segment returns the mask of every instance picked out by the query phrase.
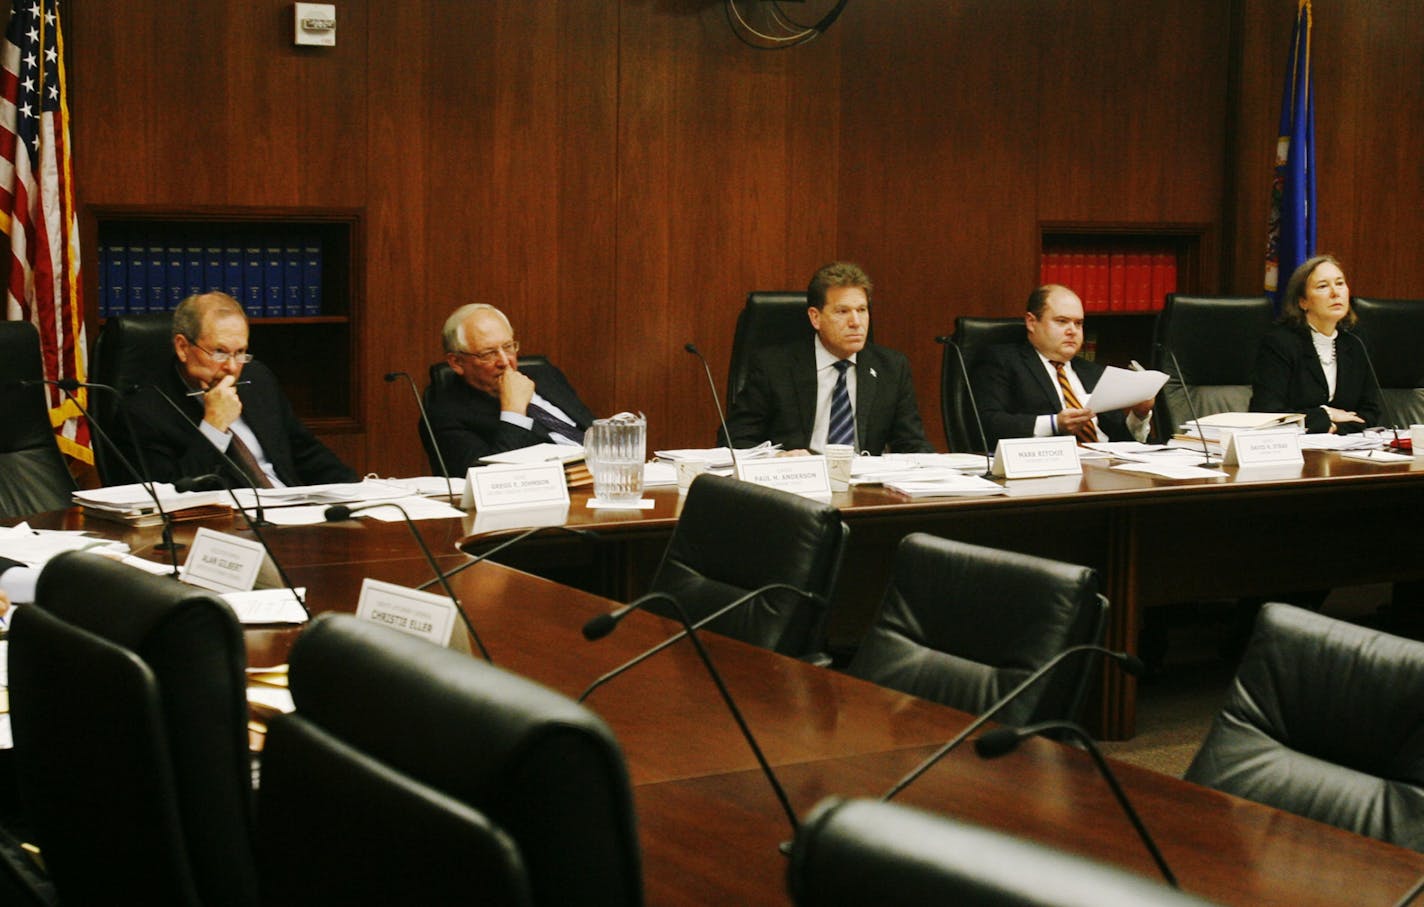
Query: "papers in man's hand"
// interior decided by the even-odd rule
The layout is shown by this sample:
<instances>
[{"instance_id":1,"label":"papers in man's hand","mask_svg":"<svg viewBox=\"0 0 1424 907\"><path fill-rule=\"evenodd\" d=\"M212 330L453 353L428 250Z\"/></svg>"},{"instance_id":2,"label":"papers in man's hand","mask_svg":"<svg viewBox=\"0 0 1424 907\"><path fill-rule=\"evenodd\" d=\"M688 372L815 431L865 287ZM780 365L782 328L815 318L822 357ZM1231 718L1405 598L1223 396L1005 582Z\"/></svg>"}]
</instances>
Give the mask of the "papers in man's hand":
<instances>
[{"instance_id":1,"label":"papers in man's hand","mask_svg":"<svg viewBox=\"0 0 1424 907\"><path fill-rule=\"evenodd\" d=\"M229 603L242 625L289 624L304 624L308 618L306 612L289 589L283 587L224 593L219 596ZM298 594L305 596L305 587L297 587Z\"/></svg>"},{"instance_id":2,"label":"papers in man's hand","mask_svg":"<svg viewBox=\"0 0 1424 907\"><path fill-rule=\"evenodd\" d=\"M1130 370L1108 366L1089 396L1084 402L1084 406L1100 413L1126 408L1154 398L1169 377L1165 372L1151 370Z\"/></svg>"},{"instance_id":3,"label":"papers in man's hand","mask_svg":"<svg viewBox=\"0 0 1424 907\"><path fill-rule=\"evenodd\" d=\"M932 480L905 481L899 480L885 483L886 488L914 498L949 496L975 496L1005 494L1007 490L1003 486L978 476L968 476L955 473L945 473Z\"/></svg>"}]
</instances>

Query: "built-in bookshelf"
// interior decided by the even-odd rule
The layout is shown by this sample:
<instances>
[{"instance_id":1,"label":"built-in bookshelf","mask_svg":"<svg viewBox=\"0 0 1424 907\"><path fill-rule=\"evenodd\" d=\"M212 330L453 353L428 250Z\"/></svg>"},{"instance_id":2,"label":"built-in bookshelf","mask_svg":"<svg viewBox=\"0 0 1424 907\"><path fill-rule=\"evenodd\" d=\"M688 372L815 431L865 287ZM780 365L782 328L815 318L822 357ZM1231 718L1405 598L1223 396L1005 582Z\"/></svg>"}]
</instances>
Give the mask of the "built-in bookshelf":
<instances>
[{"instance_id":1,"label":"built-in bookshelf","mask_svg":"<svg viewBox=\"0 0 1424 907\"><path fill-rule=\"evenodd\" d=\"M88 212L92 269L88 285L92 307L99 320L120 315L170 311L189 294L222 289L242 302L250 318L252 352L277 373L298 415L319 431L357 427L357 318L359 311L360 212L343 209L154 208L144 207L92 207Z\"/></svg>"}]
</instances>

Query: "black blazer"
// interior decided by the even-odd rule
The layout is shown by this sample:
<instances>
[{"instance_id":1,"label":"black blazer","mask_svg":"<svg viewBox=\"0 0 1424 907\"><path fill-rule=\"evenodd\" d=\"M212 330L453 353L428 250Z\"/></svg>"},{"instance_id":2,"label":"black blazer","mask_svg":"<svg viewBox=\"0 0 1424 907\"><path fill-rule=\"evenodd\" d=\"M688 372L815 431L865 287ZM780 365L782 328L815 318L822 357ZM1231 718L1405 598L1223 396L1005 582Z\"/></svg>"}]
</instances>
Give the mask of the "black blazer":
<instances>
[{"instance_id":1,"label":"black blazer","mask_svg":"<svg viewBox=\"0 0 1424 907\"><path fill-rule=\"evenodd\" d=\"M728 416L728 427L735 447L748 447L770 440L789 450L808 448L817 406L817 386L813 337L757 351L751 359L747 380ZM868 343L856 356L856 427L858 448L875 455L885 452L933 452L923 432L907 358L902 353Z\"/></svg>"},{"instance_id":2,"label":"black blazer","mask_svg":"<svg viewBox=\"0 0 1424 907\"><path fill-rule=\"evenodd\" d=\"M1025 341L1017 344L1000 344L984 348L977 359L972 377L972 387L984 426L989 450L993 450L1001 438L1032 437L1038 416L1057 414L1062 408L1058 393L1031 344ZM1096 413L1100 429L1113 441L1135 440L1126 423L1126 410ZM1087 392L1091 393L1104 372L1104 366L1079 357L1072 361L1072 368Z\"/></svg>"},{"instance_id":3,"label":"black blazer","mask_svg":"<svg viewBox=\"0 0 1424 907\"><path fill-rule=\"evenodd\" d=\"M224 475L237 486L247 486L247 477L233 473L215 447L197 428L204 411L201 399L186 397L189 389L181 378L176 357L158 385L182 411L181 415L152 387L143 388L121 402L121 417L111 434L123 435L130 457L138 469L147 469L152 480L166 482L213 473ZM298 420L272 372L258 360L244 366L237 391L242 404L242 418L256 436L279 478L289 486L357 481L358 476ZM129 424L137 437L126 438ZM135 448L142 451L142 459L134 459Z\"/></svg>"},{"instance_id":4,"label":"black blazer","mask_svg":"<svg viewBox=\"0 0 1424 907\"><path fill-rule=\"evenodd\" d=\"M1250 410L1257 412L1300 412L1306 415L1306 430L1312 433L1329 432L1332 422L1321 406L1328 405L1356 413L1366 421L1362 423L1340 423L1336 429L1341 433L1355 433L1379 424L1381 409L1379 394L1372 377L1362 338L1356 333L1340 327L1336 338L1337 376L1335 397L1330 399L1325 376L1306 326L1277 325L1261 339L1253 374Z\"/></svg>"},{"instance_id":5,"label":"black blazer","mask_svg":"<svg viewBox=\"0 0 1424 907\"><path fill-rule=\"evenodd\" d=\"M470 386L457 374L455 379L437 391L434 385L426 391L425 402L433 433L448 469L455 475L462 475L481 458L490 454L522 448L550 441L549 432L536 422L530 431L501 420L499 399ZM580 429L587 429L594 420L594 415L580 399L561 371L552 365L531 365L520 368L522 372L535 382L536 392L574 420Z\"/></svg>"}]
</instances>

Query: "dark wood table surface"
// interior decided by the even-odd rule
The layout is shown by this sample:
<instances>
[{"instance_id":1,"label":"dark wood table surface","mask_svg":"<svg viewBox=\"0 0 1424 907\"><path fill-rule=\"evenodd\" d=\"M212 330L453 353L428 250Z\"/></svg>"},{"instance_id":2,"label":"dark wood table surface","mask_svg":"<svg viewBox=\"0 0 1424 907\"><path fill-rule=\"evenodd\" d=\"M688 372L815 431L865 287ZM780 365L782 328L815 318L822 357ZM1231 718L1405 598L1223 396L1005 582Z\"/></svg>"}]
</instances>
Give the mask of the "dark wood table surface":
<instances>
[{"instance_id":1,"label":"dark wood table surface","mask_svg":"<svg viewBox=\"0 0 1424 907\"><path fill-rule=\"evenodd\" d=\"M624 749L634 783L649 904L785 904L785 861L776 846L790 835L785 817L690 647L680 643L596 692L587 703L609 723ZM1225 904L1259 905L1392 904L1424 870L1424 856L1125 764L1115 766L1186 890ZM710 634L706 641L800 815L826 796L877 796L970 719L962 713ZM1083 752L1035 739L1002 759L984 763L966 746L901 794L902 802L1000 829L1153 876L1153 865ZM593 678L675 631L674 623L649 615L632 615L608 639L586 642L579 631L588 618L616 607L613 601L496 564L484 562L455 577L456 591L498 664L575 697ZM352 610L364 576L414 585L431 578L404 525L363 521L344 525L273 529L267 535L296 583L307 586L313 611ZM418 524L447 567L466 560L453 547L473 526L468 518ZM254 629L248 631L251 664L280 664L298 630ZM87 526L123 535L146 557L159 534L152 530L123 533L70 512L31 520L32 525ZM863 491L853 495L856 507L894 509L894 502ZM207 525L234 528L222 519Z\"/></svg>"}]
</instances>

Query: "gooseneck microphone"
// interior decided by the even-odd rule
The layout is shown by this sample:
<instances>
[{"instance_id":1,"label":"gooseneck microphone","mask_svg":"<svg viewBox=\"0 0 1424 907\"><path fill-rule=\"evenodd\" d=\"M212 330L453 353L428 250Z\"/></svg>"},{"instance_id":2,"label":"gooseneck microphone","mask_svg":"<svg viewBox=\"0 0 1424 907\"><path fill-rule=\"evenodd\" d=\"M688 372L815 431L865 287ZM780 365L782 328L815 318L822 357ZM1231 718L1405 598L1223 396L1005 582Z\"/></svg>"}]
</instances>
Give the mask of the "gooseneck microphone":
<instances>
[{"instance_id":1,"label":"gooseneck microphone","mask_svg":"<svg viewBox=\"0 0 1424 907\"><path fill-rule=\"evenodd\" d=\"M422 397L417 388L413 378L407 371L393 371L385 374L384 379L387 383L391 383L401 377L405 378L415 399L420 415L422 427L436 458L447 486L447 494L453 501L455 497L448 468L433 431Z\"/></svg>"},{"instance_id":2,"label":"gooseneck microphone","mask_svg":"<svg viewBox=\"0 0 1424 907\"><path fill-rule=\"evenodd\" d=\"M1384 398L1383 388L1380 382L1367 347L1362 338L1353 330L1341 329L1341 332L1352 338L1358 343L1363 354L1372 379L1375 386L1381 410L1380 415L1383 416ZM1397 438L1398 425L1392 425L1391 428L1395 429Z\"/></svg>"},{"instance_id":3,"label":"gooseneck microphone","mask_svg":"<svg viewBox=\"0 0 1424 907\"><path fill-rule=\"evenodd\" d=\"M964 356L962 350L950 335L942 335L934 338L935 342L951 348L955 351L960 372L964 382L964 386L981 440L986 459L986 469L982 476L984 478L993 478L992 464L993 460L993 452L988 449L987 438L973 392Z\"/></svg>"},{"instance_id":4,"label":"gooseneck microphone","mask_svg":"<svg viewBox=\"0 0 1424 907\"><path fill-rule=\"evenodd\" d=\"M734 476L740 478L740 471L735 448L727 424L715 383L707 360L694 343L689 342L684 345L685 351L696 356L703 365L713 400L717 410L722 431L722 435L731 455Z\"/></svg>"},{"instance_id":5,"label":"gooseneck microphone","mask_svg":"<svg viewBox=\"0 0 1424 907\"><path fill-rule=\"evenodd\" d=\"M1167 883L1174 889L1180 886L1153 839L1126 795L1100 750L1089 734L1076 722L1057 720L1043 722L1021 728L1003 727L986 733L974 743L976 751L982 758L991 759L1006 754L1016 748L1023 739L1047 731L1061 731L1073 737L1089 752L1100 774L1104 779Z\"/></svg>"},{"instance_id":6,"label":"gooseneck microphone","mask_svg":"<svg viewBox=\"0 0 1424 907\"><path fill-rule=\"evenodd\" d=\"M1116 662L1128 673L1135 677L1144 673L1145 667L1140 659L1133 655L1092 644L1083 644L1067 648L1048 660L992 705L955 736L901 779L880 798L881 802L889 801L930 768L959 746L975 732L1066 659L1080 653L1098 653Z\"/></svg>"},{"instance_id":7,"label":"gooseneck microphone","mask_svg":"<svg viewBox=\"0 0 1424 907\"><path fill-rule=\"evenodd\" d=\"M324 517L329 522L340 522L351 518L355 513L381 507L390 507L399 511L437 579L442 585L471 638L476 645L482 657L489 663L493 662L472 621L466 613L449 582L446 574L441 571L431 551L404 507L392 501L380 501L353 507L342 504L332 505L324 510Z\"/></svg>"},{"instance_id":8,"label":"gooseneck microphone","mask_svg":"<svg viewBox=\"0 0 1424 907\"><path fill-rule=\"evenodd\" d=\"M233 473L242 480L253 493L255 505L255 519L244 510L242 511L250 526L262 525L267 526L273 525L265 520L263 507L256 483L246 471L223 450L212 444L187 412L160 387L155 384L148 384L135 389L149 389L155 392L189 424L222 460Z\"/></svg>"},{"instance_id":9,"label":"gooseneck microphone","mask_svg":"<svg viewBox=\"0 0 1424 907\"><path fill-rule=\"evenodd\" d=\"M824 597L785 583L771 583L748 592L693 623L692 630L701 629L751 600L767 592L781 590L789 591L816 602L826 605ZM612 612L598 615L586 622L582 630L584 637L590 640L599 639L609 634L628 613L641 607L649 597L660 597L663 593L653 593ZM688 631L682 630L596 679L578 698L577 702L582 702L599 687L651 657L686 636Z\"/></svg>"},{"instance_id":10,"label":"gooseneck microphone","mask_svg":"<svg viewBox=\"0 0 1424 907\"><path fill-rule=\"evenodd\" d=\"M1422 893L1424 893L1424 878L1421 878L1414 886L1410 888L1400 900L1395 903L1394 907L1407 907Z\"/></svg>"},{"instance_id":11,"label":"gooseneck microphone","mask_svg":"<svg viewBox=\"0 0 1424 907\"><path fill-rule=\"evenodd\" d=\"M164 507L149 476L140 446L122 407L118 410L127 427L129 437L135 440L135 453L143 470L137 469L103 427L78 400L73 392L80 388L89 388L102 390L120 397L120 392L115 388L105 384L81 382L73 378L65 378L57 381L42 379L32 379L21 382L23 386L49 385L59 388L80 412L94 431L124 468L144 490L153 501L163 525L161 543L156 549L168 551L173 576L178 578L180 571L175 551L183 546L173 540L171 516Z\"/></svg>"},{"instance_id":12,"label":"gooseneck microphone","mask_svg":"<svg viewBox=\"0 0 1424 907\"><path fill-rule=\"evenodd\" d=\"M637 602L618 612L612 620L597 623L590 633L590 625L585 625L584 636L592 641L612 633L622 618L636 608L655 600L667 601L684 627L684 631L717 688L720 695L753 753L763 773L784 810L794 835L799 826L795 813L783 788L775 774L701 641L682 604L674 596L655 592L641 597Z\"/></svg>"},{"instance_id":13,"label":"gooseneck microphone","mask_svg":"<svg viewBox=\"0 0 1424 907\"><path fill-rule=\"evenodd\" d=\"M1212 462L1209 446L1189 387L1174 350L1162 343L1161 347L1171 359L1178 381L1181 385L1189 407L1189 411L1195 424L1205 459L1205 463L1201 464L1203 468L1221 468L1222 463Z\"/></svg>"},{"instance_id":14,"label":"gooseneck microphone","mask_svg":"<svg viewBox=\"0 0 1424 907\"><path fill-rule=\"evenodd\" d=\"M181 478L174 482L175 491L204 491L219 488L225 489L232 500L235 508L246 518L247 512L240 502L228 480L222 474L211 473L200 476ZM248 519L248 525L270 559L281 581L298 603L309 619L312 615L304 599L299 593L261 530L262 522Z\"/></svg>"}]
</instances>

